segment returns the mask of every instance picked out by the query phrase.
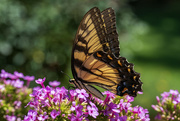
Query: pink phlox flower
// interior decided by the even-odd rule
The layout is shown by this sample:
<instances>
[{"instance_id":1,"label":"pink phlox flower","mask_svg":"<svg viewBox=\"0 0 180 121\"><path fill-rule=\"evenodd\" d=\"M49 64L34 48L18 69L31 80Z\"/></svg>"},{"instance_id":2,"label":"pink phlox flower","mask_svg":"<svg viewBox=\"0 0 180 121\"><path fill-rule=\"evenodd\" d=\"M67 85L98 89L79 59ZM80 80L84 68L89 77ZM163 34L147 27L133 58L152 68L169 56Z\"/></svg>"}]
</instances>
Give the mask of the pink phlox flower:
<instances>
[{"instance_id":1,"label":"pink phlox flower","mask_svg":"<svg viewBox=\"0 0 180 121\"><path fill-rule=\"evenodd\" d=\"M67 118L70 119L72 121L83 121L83 117L79 117L75 116L73 113L70 115L71 116Z\"/></svg>"},{"instance_id":2,"label":"pink phlox flower","mask_svg":"<svg viewBox=\"0 0 180 121\"><path fill-rule=\"evenodd\" d=\"M14 75L10 73L9 72L8 77L12 80L18 79L16 78L18 77Z\"/></svg>"},{"instance_id":3,"label":"pink phlox flower","mask_svg":"<svg viewBox=\"0 0 180 121\"><path fill-rule=\"evenodd\" d=\"M4 81L4 84L7 85L12 85L11 82L12 84L12 80L8 79Z\"/></svg>"},{"instance_id":4,"label":"pink phlox flower","mask_svg":"<svg viewBox=\"0 0 180 121\"><path fill-rule=\"evenodd\" d=\"M46 107L46 106L50 107L50 104L48 99L43 100L41 101L41 105L42 107Z\"/></svg>"},{"instance_id":5,"label":"pink phlox flower","mask_svg":"<svg viewBox=\"0 0 180 121\"><path fill-rule=\"evenodd\" d=\"M51 88L50 93L52 96L55 96L56 92L53 88L52 90Z\"/></svg>"},{"instance_id":6,"label":"pink phlox flower","mask_svg":"<svg viewBox=\"0 0 180 121\"><path fill-rule=\"evenodd\" d=\"M134 101L134 97L128 95L125 97L127 100L127 102L133 102Z\"/></svg>"},{"instance_id":7,"label":"pink phlox flower","mask_svg":"<svg viewBox=\"0 0 180 121\"><path fill-rule=\"evenodd\" d=\"M46 91L46 89L42 88L41 89L37 91L37 98L40 100L44 100L48 97Z\"/></svg>"},{"instance_id":8,"label":"pink phlox flower","mask_svg":"<svg viewBox=\"0 0 180 121\"><path fill-rule=\"evenodd\" d=\"M129 109L130 108L132 108L129 106L133 105L131 103L127 102L124 104L124 109L126 114L127 113Z\"/></svg>"},{"instance_id":9,"label":"pink phlox flower","mask_svg":"<svg viewBox=\"0 0 180 121\"><path fill-rule=\"evenodd\" d=\"M73 100L72 105L70 109L71 111L75 111L76 107L76 102L74 101Z\"/></svg>"},{"instance_id":10,"label":"pink phlox flower","mask_svg":"<svg viewBox=\"0 0 180 121\"><path fill-rule=\"evenodd\" d=\"M81 102L86 101L87 101L87 97L89 97L89 94L83 89L79 90L81 89L76 89L76 91L77 95Z\"/></svg>"},{"instance_id":11,"label":"pink phlox flower","mask_svg":"<svg viewBox=\"0 0 180 121\"><path fill-rule=\"evenodd\" d=\"M179 94L178 90L173 90L171 89L169 93L176 96L177 95Z\"/></svg>"},{"instance_id":12,"label":"pink phlox flower","mask_svg":"<svg viewBox=\"0 0 180 121\"><path fill-rule=\"evenodd\" d=\"M48 119L49 115L48 117L47 112L44 112L44 114L40 114L38 117L38 120L41 121L46 121L44 120Z\"/></svg>"},{"instance_id":13,"label":"pink phlox flower","mask_svg":"<svg viewBox=\"0 0 180 121\"><path fill-rule=\"evenodd\" d=\"M104 101L105 104L107 104L112 101L115 97L116 96L112 93L108 91L103 92L103 95L107 95Z\"/></svg>"},{"instance_id":14,"label":"pink phlox flower","mask_svg":"<svg viewBox=\"0 0 180 121\"><path fill-rule=\"evenodd\" d=\"M33 76L24 76L24 78L23 79L28 81L32 81L36 78Z\"/></svg>"},{"instance_id":15,"label":"pink phlox flower","mask_svg":"<svg viewBox=\"0 0 180 121\"><path fill-rule=\"evenodd\" d=\"M60 102L61 101L66 97L64 96L66 96L68 91L67 90L64 86L63 87L59 88L61 87L56 87L56 94L54 98L58 98Z\"/></svg>"},{"instance_id":16,"label":"pink phlox flower","mask_svg":"<svg viewBox=\"0 0 180 121\"><path fill-rule=\"evenodd\" d=\"M124 99L121 99L119 104L117 105L120 110L120 111L125 110L126 113L129 109L131 105L131 103L125 102L124 103Z\"/></svg>"},{"instance_id":17,"label":"pink phlox flower","mask_svg":"<svg viewBox=\"0 0 180 121\"><path fill-rule=\"evenodd\" d=\"M50 86L55 87L56 87L60 85L60 82L59 82L55 80L56 81L50 81L49 84Z\"/></svg>"},{"instance_id":18,"label":"pink phlox flower","mask_svg":"<svg viewBox=\"0 0 180 121\"><path fill-rule=\"evenodd\" d=\"M83 115L83 110L82 112L83 106L78 104L77 106L75 100L74 102L73 100L72 105L70 109L72 111L76 111L76 117L81 117L79 116Z\"/></svg>"},{"instance_id":19,"label":"pink phlox flower","mask_svg":"<svg viewBox=\"0 0 180 121\"><path fill-rule=\"evenodd\" d=\"M136 92L139 94L143 94L143 92L141 91Z\"/></svg>"},{"instance_id":20,"label":"pink phlox flower","mask_svg":"<svg viewBox=\"0 0 180 121\"><path fill-rule=\"evenodd\" d=\"M34 98L38 96L38 94L41 89L42 88L36 89L38 88L33 88L33 92L30 94L29 95L30 97L34 97Z\"/></svg>"},{"instance_id":21,"label":"pink phlox flower","mask_svg":"<svg viewBox=\"0 0 180 121\"><path fill-rule=\"evenodd\" d=\"M77 96L77 92L74 90L70 90L70 101L74 101L75 99L76 94Z\"/></svg>"},{"instance_id":22,"label":"pink phlox flower","mask_svg":"<svg viewBox=\"0 0 180 121\"><path fill-rule=\"evenodd\" d=\"M176 99L177 103L180 103L180 94L179 94Z\"/></svg>"},{"instance_id":23,"label":"pink phlox flower","mask_svg":"<svg viewBox=\"0 0 180 121\"><path fill-rule=\"evenodd\" d=\"M37 112L31 109L28 111L28 112L27 116L24 117L24 121L35 121L37 116Z\"/></svg>"},{"instance_id":24,"label":"pink phlox flower","mask_svg":"<svg viewBox=\"0 0 180 121\"><path fill-rule=\"evenodd\" d=\"M16 121L16 116L14 116L6 115L6 120L9 121Z\"/></svg>"},{"instance_id":25,"label":"pink phlox flower","mask_svg":"<svg viewBox=\"0 0 180 121\"><path fill-rule=\"evenodd\" d=\"M157 105L151 105L151 106L154 110L159 111L159 106Z\"/></svg>"},{"instance_id":26,"label":"pink phlox flower","mask_svg":"<svg viewBox=\"0 0 180 121\"><path fill-rule=\"evenodd\" d=\"M60 111L55 111L57 110L53 109L50 114L53 119L54 119L58 116L60 115Z\"/></svg>"},{"instance_id":27,"label":"pink phlox flower","mask_svg":"<svg viewBox=\"0 0 180 121\"><path fill-rule=\"evenodd\" d=\"M165 92L161 94L162 98L163 99L167 98L170 94L169 92Z\"/></svg>"},{"instance_id":28,"label":"pink phlox flower","mask_svg":"<svg viewBox=\"0 0 180 121\"><path fill-rule=\"evenodd\" d=\"M35 88L34 86L33 91L36 91L42 88L39 86L36 87Z\"/></svg>"},{"instance_id":29,"label":"pink phlox flower","mask_svg":"<svg viewBox=\"0 0 180 121\"><path fill-rule=\"evenodd\" d=\"M95 118L99 115L98 110L98 109L94 103L90 102L90 104L91 106L88 105L87 107L88 113L89 115Z\"/></svg>"},{"instance_id":30,"label":"pink phlox flower","mask_svg":"<svg viewBox=\"0 0 180 121\"><path fill-rule=\"evenodd\" d=\"M21 106L22 102L20 101L14 101L14 104L13 102L15 109L19 109Z\"/></svg>"},{"instance_id":31,"label":"pink phlox flower","mask_svg":"<svg viewBox=\"0 0 180 121\"><path fill-rule=\"evenodd\" d=\"M83 115L83 110L82 112L83 106L81 105L77 105L76 108L76 116L79 117Z\"/></svg>"},{"instance_id":32,"label":"pink phlox flower","mask_svg":"<svg viewBox=\"0 0 180 121\"><path fill-rule=\"evenodd\" d=\"M40 102L35 98L36 99L31 99L31 101L24 107L30 106L31 107L38 108Z\"/></svg>"},{"instance_id":33,"label":"pink phlox flower","mask_svg":"<svg viewBox=\"0 0 180 121\"><path fill-rule=\"evenodd\" d=\"M15 70L14 75L18 78L23 78L24 77L23 73L20 73L16 71Z\"/></svg>"},{"instance_id":34,"label":"pink phlox flower","mask_svg":"<svg viewBox=\"0 0 180 121\"><path fill-rule=\"evenodd\" d=\"M34 81L38 84L43 84L46 79L45 77L42 79L40 78Z\"/></svg>"},{"instance_id":35,"label":"pink phlox flower","mask_svg":"<svg viewBox=\"0 0 180 121\"><path fill-rule=\"evenodd\" d=\"M1 78L4 79L8 78L9 77L9 73L8 72L4 72L6 71L2 69L0 75Z\"/></svg>"},{"instance_id":36,"label":"pink phlox flower","mask_svg":"<svg viewBox=\"0 0 180 121\"><path fill-rule=\"evenodd\" d=\"M60 101L58 97L57 99L57 96L52 99L52 100L56 106L57 105L60 104Z\"/></svg>"},{"instance_id":37,"label":"pink phlox flower","mask_svg":"<svg viewBox=\"0 0 180 121\"><path fill-rule=\"evenodd\" d=\"M16 79L13 84L14 87L18 88L22 88L24 83L24 81L19 80L21 79Z\"/></svg>"},{"instance_id":38,"label":"pink phlox flower","mask_svg":"<svg viewBox=\"0 0 180 121\"><path fill-rule=\"evenodd\" d=\"M118 118L120 119L118 120L116 121L127 121L127 116L122 116Z\"/></svg>"},{"instance_id":39,"label":"pink phlox flower","mask_svg":"<svg viewBox=\"0 0 180 121\"><path fill-rule=\"evenodd\" d=\"M149 121L151 119L147 118L150 116L145 114L148 113L149 113L147 109L144 109L140 106L138 109L138 116L139 116L141 120L145 121Z\"/></svg>"},{"instance_id":40,"label":"pink phlox flower","mask_svg":"<svg viewBox=\"0 0 180 121\"><path fill-rule=\"evenodd\" d=\"M106 104L107 106L105 110L104 112L103 110L103 114L108 116L114 112L118 111L115 109L117 109L117 105L111 102L110 104Z\"/></svg>"},{"instance_id":41,"label":"pink phlox flower","mask_svg":"<svg viewBox=\"0 0 180 121\"><path fill-rule=\"evenodd\" d=\"M160 99L159 96L156 96L156 99L158 103L160 103Z\"/></svg>"},{"instance_id":42,"label":"pink phlox flower","mask_svg":"<svg viewBox=\"0 0 180 121\"><path fill-rule=\"evenodd\" d=\"M44 88L45 94L46 92L48 96L50 92L51 94L51 90L53 90L50 86L46 86L45 90Z\"/></svg>"}]
</instances>

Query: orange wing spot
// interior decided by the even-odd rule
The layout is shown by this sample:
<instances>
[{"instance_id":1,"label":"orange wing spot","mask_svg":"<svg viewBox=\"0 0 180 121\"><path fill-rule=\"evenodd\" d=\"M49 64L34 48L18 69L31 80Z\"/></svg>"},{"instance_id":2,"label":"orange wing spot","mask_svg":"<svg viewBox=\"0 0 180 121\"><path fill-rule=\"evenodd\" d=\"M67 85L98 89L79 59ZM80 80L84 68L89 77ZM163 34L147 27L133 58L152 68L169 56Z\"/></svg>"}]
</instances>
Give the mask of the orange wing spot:
<instances>
[{"instance_id":1,"label":"orange wing spot","mask_svg":"<svg viewBox=\"0 0 180 121\"><path fill-rule=\"evenodd\" d=\"M122 62L121 64L120 60L118 60L118 64L121 66L122 66Z\"/></svg>"},{"instance_id":2,"label":"orange wing spot","mask_svg":"<svg viewBox=\"0 0 180 121\"><path fill-rule=\"evenodd\" d=\"M122 90L122 94L123 93L127 90L129 89L125 88Z\"/></svg>"},{"instance_id":3,"label":"orange wing spot","mask_svg":"<svg viewBox=\"0 0 180 121\"><path fill-rule=\"evenodd\" d=\"M131 70L130 69L129 67L128 70L129 74Z\"/></svg>"},{"instance_id":4,"label":"orange wing spot","mask_svg":"<svg viewBox=\"0 0 180 121\"><path fill-rule=\"evenodd\" d=\"M135 90L132 92L135 93Z\"/></svg>"},{"instance_id":5,"label":"orange wing spot","mask_svg":"<svg viewBox=\"0 0 180 121\"><path fill-rule=\"evenodd\" d=\"M113 59L110 55L106 56L111 60L113 60Z\"/></svg>"},{"instance_id":6,"label":"orange wing spot","mask_svg":"<svg viewBox=\"0 0 180 121\"><path fill-rule=\"evenodd\" d=\"M133 78L135 81L136 77L136 76L134 76Z\"/></svg>"},{"instance_id":7,"label":"orange wing spot","mask_svg":"<svg viewBox=\"0 0 180 121\"><path fill-rule=\"evenodd\" d=\"M134 85L131 86L134 88Z\"/></svg>"},{"instance_id":8,"label":"orange wing spot","mask_svg":"<svg viewBox=\"0 0 180 121\"><path fill-rule=\"evenodd\" d=\"M98 52L97 55L98 57L102 57L102 54L101 56Z\"/></svg>"}]
</instances>

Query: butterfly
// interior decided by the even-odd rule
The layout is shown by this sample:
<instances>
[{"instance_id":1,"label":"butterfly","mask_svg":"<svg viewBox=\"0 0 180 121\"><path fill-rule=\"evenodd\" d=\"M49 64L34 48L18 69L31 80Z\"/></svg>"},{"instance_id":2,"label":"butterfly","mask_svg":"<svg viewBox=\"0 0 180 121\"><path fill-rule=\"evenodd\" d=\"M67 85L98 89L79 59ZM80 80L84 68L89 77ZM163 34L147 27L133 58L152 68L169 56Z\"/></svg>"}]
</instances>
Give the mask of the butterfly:
<instances>
[{"instance_id":1,"label":"butterfly","mask_svg":"<svg viewBox=\"0 0 180 121\"><path fill-rule=\"evenodd\" d=\"M103 95L94 85L98 86L112 92L113 93L120 96L129 95L135 97L138 91L142 91L141 87L142 83L140 79L140 74L134 71L133 64L128 62L125 58L120 56L120 51L118 38L118 34L116 30L116 22L115 13L112 8L108 8L101 12L96 6L87 12L84 16L78 28L74 42L72 51L71 62L71 66L72 72L74 79L70 79L69 82L79 89L84 89L91 94L103 100Z\"/></svg>"}]
</instances>

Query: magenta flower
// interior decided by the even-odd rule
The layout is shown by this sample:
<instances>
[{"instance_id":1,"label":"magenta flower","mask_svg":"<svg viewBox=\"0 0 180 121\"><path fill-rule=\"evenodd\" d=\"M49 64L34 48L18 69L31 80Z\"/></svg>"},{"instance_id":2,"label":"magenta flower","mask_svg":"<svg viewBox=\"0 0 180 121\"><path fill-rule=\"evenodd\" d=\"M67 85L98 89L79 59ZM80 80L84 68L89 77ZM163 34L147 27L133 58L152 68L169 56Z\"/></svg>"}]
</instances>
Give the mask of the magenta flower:
<instances>
[{"instance_id":1,"label":"magenta flower","mask_svg":"<svg viewBox=\"0 0 180 121\"><path fill-rule=\"evenodd\" d=\"M32 81L36 78L33 76L24 76L24 80L31 81Z\"/></svg>"},{"instance_id":2,"label":"magenta flower","mask_svg":"<svg viewBox=\"0 0 180 121\"><path fill-rule=\"evenodd\" d=\"M94 103L90 102L90 104L91 106L88 105L87 107L88 113L89 115L95 118L99 115L98 110L98 109Z\"/></svg>"},{"instance_id":3,"label":"magenta flower","mask_svg":"<svg viewBox=\"0 0 180 121\"><path fill-rule=\"evenodd\" d=\"M9 73L5 72L6 71L2 69L0 75L1 78L4 79L8 78L9 77Z\"/></svg>"},{"instance_id":4,"label":"magenta flower","mask_svg":"<svg viewBox=\"0 0 180 121\"><path fill-rule=\"evenodd\" d=\"M42 79L40 79L40 78L34 81L38 84L39 84L44 88L45 88L44 84L43 84L46 79L45 77Z\"/></svg>"},{"instance_id":5,"label":"magenta flower","mask_svg":"<svg viewBox=\"0 0 180 121\"><path fill-rule=\"evenodd\" d=\"M52 115L50 116L54 119L58 116L60 115L60 111L55 111L57 110L53 109L50 115Z\"/></svg>"},{"instance_id":6,"label":"magenta flower","mask_svg":"<svg viewBox=\"0 0 180 121\"><path fill-rule=\"evenodd\" d=\"M176 90L170 90L169 92L165 92L161 94L162 98L160 100L159 96L157 99L156 97L158 104L156 105L152 105L152 107L156 112L157 110L157 116L154 118L157 119L162 120L160 119L167 120L180 120L180 114L179 116L180 110L180 97L179 99L180 95L179 92Z\"/></svg>"},{"instance_id":7,"label":"magenta flower","mask_svg":"<svg viewBox=\"0 0 180 121\"><path fill-rule=\"evenodd\" d=\"M45 114L40 114L38 118L39 121L46 121L44 120L48 119L49 116L48 116L46 112L43 113Z\"/></svg>"},{"instance_id":8,"label":"magenta flower","mask_svg":"<svg viewBox=\"0 0 180 121\"><path fill-rule=\"evenodd\" d=\"M16 79L16 81L14 81L13 86L17 88L22 88L24 83L24 81L19 80L21 79Z\"/></svg>"},{"instance_id":9,"label":"magenta flower","mask_svg":"<svg viewBox=\"0 0 180 121\"><path fill-rule=\"evenodd\" d=\"M89 94L83 89L79 90L81 89L76 89L76 91L77 95L81 102L86 101L87 97L89 97Z\"/></svg>"},{"instance_id":10,"label":"magenta flower","mask_svg":"<svg viewBox=\"0 0 180 121\"><path fill-rule=\"evenodd\" d=\"M30 81L32 81L36 78L33 76L24 76L24 80L27 80L27 82L26 86L28 87L30 83Z\"/></svg>"},{"instance_id":11,"label":"magenta flower","mask_svg":"<svg viewBox=\"0 0 180 121\"><path fill-rule=\"evenodd\" d=\"M16 71L15 70L14 75L18 78L23 78L24 77L23 73L20 73Z\"/></svg>"},{"instance_id":12,"label":"magenta flower","mask_svg":"<svg viewBox=\"0 0 180 121\"><path fill-rule=\"evenodd\" d=\"M45 77L42 79L40 78L34 81L38 84L43 84L46 78Z\"/></svg>"},{"instance_id":13,"label":"magenta flower","mask_svg":"<svg viewBox=\"0 0 180 121\"><path fill-rule=\"evenodd\" d=\"M55 80L56 81L50 81L49 84L51 86L54 88L60 85L60 82L59 82Z\"/></svg>"},{"instance_id":14,"label":"magenta flower","mask_svg":"<svg viewBox=\"0 0 180 121\"><path fill-rule=\"evenodd\" d=\"M30 109L27 116L25 116L24 121L35 121L37 117L37 112L33 110Z\"/></svg>"},{"instance_id":15,"label":"magenta flower","mask_svg":"<svg viewBox=\"0 0 180 121\"><path fill-rule=\"evenodd\" d=\"M169 93L176 96L177 95L179 94L178 90L170 90L170 92Z\"/></svg>"},{"instance_id":16,"label":"magenta flower","mask_svg":"<svg viewBox=\"0 0 180 121\"><path fill-rule=\"evenodd\" d=\"M6 120L9 121L16 121L16 116L12 116L6 115Z\"/></svg>"}]
</instances>

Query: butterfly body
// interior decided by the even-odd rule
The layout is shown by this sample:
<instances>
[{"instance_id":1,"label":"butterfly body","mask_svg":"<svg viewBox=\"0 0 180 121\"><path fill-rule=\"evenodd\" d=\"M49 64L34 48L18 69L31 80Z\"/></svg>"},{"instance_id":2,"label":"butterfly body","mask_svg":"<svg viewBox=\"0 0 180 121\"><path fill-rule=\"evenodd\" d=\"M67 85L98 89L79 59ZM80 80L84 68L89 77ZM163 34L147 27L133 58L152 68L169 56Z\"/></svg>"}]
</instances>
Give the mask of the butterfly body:
<instances>
[{"instance_id":1,"label":"butterfly body","mask_svg":"<svg viewBox=\"0 0 180 121\"><path fill-rule=\"evenodd\" d=\"M84 89L97 97L102 99L103 97L102 93L96 88L92 85L95 85L110 91L118 95L122 96L127 94L134 97L137 95L137 91L142 91L141 87L142 83L139 79L141 75L133 70L133 64L127 62L126 58L120 56L119 51L120 51L117 31L116 30L116 24L114 11L111 7L101 12L98 8L94 7L90 11L86 13L79 26L74 43L72 51L71 66L74 79L70 80L70 83L73 83L77 88Z\"/></svg>"}]
</instances>

